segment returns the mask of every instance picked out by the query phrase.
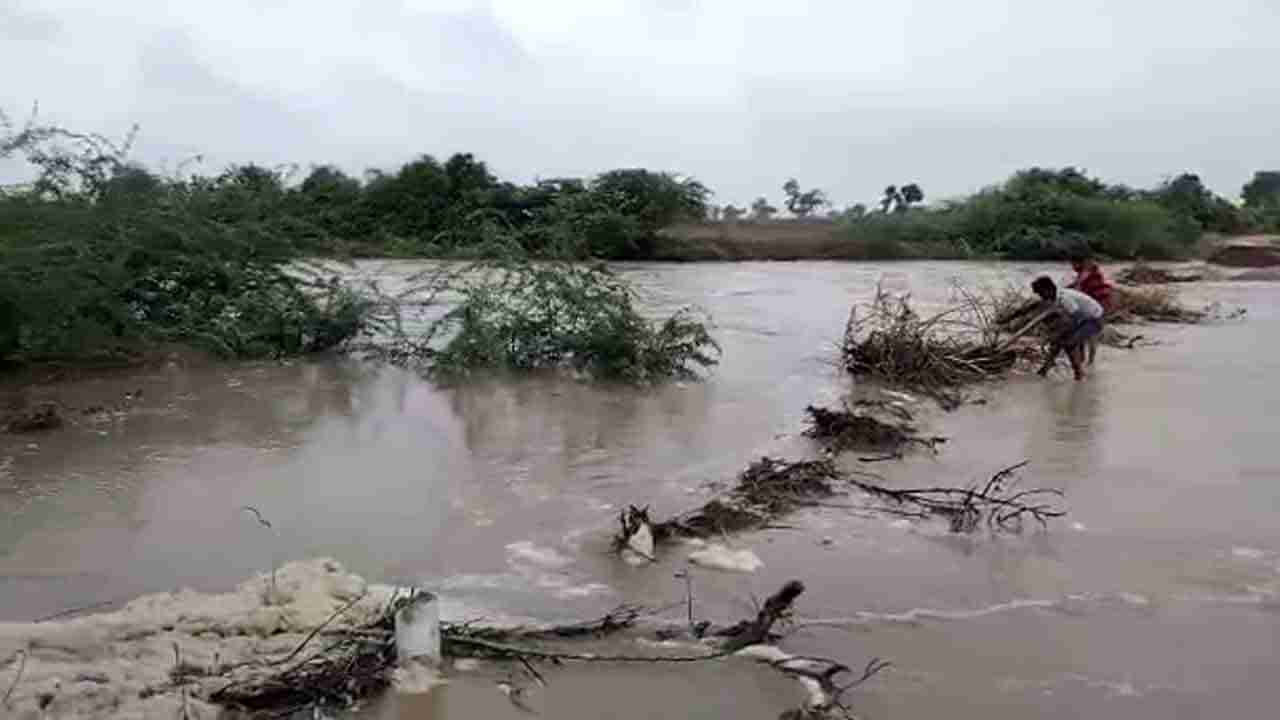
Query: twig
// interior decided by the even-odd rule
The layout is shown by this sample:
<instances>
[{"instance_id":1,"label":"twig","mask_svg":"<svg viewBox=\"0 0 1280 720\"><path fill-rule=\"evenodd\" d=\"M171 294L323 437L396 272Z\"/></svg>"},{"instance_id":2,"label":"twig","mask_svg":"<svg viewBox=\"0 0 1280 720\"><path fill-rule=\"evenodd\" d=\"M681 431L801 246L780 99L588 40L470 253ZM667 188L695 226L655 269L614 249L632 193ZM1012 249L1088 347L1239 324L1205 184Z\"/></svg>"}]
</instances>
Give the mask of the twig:
<instances>
[{"instance_id":1,"label":"twig","mask_svg":"<svg viewBox=\"0 0 1280 720\"><path fill-rule=\"evenodd\" d=\"M703 655L661 656L603 655L584 653L561 652L542 650L474 638L460 637L448 637L447 643L468 646L509 657L524 657L555 661L605 662L612 663L684 663L717 660L731 655L740 648L726 649Z\"/></svg>"},{"instance_id":2,"label":"twig","mask_svg":"<svg viewBox=\"0 0 1280 720\"><path fill-rule=\"evenodd\" d=\"M518 659L522 664L525 669L541 687L547 687L548 683L544 677L540 674L524 656L518 656Z\"/></svg>"},{"instance_id":3,"label":"twig","mask_svg":"<svg viewBox=\"0 0 1280 720\"><path fill-rule=\"evenodd\" d=\"M22 678L27 660L28 652L26 649L20 649L16 652L21 655L21 658L14 678L3 698L0 702L0 706L7 706L12 695Z\"/></svg>"},{"instance_id":4,"label":"twig","mask_svg":"<svg viewBox=\"0 0 1280 720\"><path fill-rule=\"evenodd\" d=\"M311 631L297 647L281 660L273 661L270 665L282 665L287 663L306 647L321 631L340 616L346 612L358 602L365 597L367 591L363 591L357 596L340 607L321 624Z\"/></svg>"},{"instance_id":5,"label":"twig","mask_svg":"<svg viewBox=\"0 0 1280 720\"><path fill-rule=\"evenodd\" d=\"M68 616L105 608L126 602L131 598L116 598L86 605L69 608L32 620L33 623L40 623L47 622Z\"/></svg>"}]
</instances>

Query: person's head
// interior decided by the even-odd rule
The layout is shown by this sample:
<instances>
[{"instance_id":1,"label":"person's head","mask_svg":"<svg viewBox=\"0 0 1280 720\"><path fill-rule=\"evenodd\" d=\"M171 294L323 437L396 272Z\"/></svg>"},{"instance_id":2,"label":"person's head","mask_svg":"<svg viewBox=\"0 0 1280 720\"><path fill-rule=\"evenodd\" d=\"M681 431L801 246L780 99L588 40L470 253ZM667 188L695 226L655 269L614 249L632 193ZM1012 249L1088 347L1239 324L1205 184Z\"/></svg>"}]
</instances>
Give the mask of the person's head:
<instances>
[{"instance_id":1,"label":"person's head","mask_svg":"<svg viewBox=\"0 0 1280 720\"><path fill-rule=\"evenodd\" d=\"M1057 289L1055 284L1051 278L1047 276L1040 276L1033 281L1031 285L1032 291L1044 300L1052 300L1056 298L1057 293Z\"/></svg>"},{"instance_id":2,"label":"person's head","mask_svg":"<svg viewBox=\"0 0 1280 720\"><path fill-rule=\"evenodd\" d=\"M1092 260L1088 254L1081 252L1073 255L1070 260L1073 270L1078 273L1086 269L1092 264Z\"/></svg>"}]
</instances>

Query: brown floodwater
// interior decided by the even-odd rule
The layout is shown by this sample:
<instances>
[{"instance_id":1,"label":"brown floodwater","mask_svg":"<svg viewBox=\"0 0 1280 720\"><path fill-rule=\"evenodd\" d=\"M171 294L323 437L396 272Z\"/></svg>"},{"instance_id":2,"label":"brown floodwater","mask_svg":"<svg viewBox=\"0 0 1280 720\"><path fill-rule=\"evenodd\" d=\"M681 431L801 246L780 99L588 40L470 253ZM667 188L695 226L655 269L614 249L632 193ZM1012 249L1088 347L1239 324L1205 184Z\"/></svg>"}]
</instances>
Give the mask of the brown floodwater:
<instances>
[{"instance_id":1,"label":"brown floodwater","mask_svg":"<svg viewBox=\"0 0 1280 720\"><path fill-rule=\"evenodd\" d=\"M850 303L870 297L877 282L931 304L947 300L954 279L973 285L1024 282L1046 266L955 263L852 264L848 263L623 265L655 311L692 303L711 312L725 356L706 381L644 389L590 384L551 375L438 387L406 372L346 360L168 367L26 390L32 400L50 396L77 410L63 431L0 438L0 620L22 620L180 586L218 591L286 559L328 555L372 580L426 585L444 596L446 613L468 617L584 618L625 602L659 606L682 600L687 551L675 548L650 567L631 567L607 552L620 506L649 503L658 517L693 507L761 454L804 457L816 451L800 434L806 404L838 401L852 386L831 363ZM1063 489L1070 515L1045 531L1003 537L950 535L944 527L829 508L801 512L782 528L732 538L765 562L754 575L693 570L697 614L710 620L735 620L789 578L804 580L799 629L782 642L788 653L833 656L860 667L875 655L896 666L848 697L863 718L970 717L1076 717L1175 718L1268 716L1280 663L1280 459L1273 415L1280 402L1280 283L1205 283L1182 289L1190 302L1219 301L1249 309L1244 322L1140 329L1160 345L1129 351L1102 349L1096 371L1086 383L1023 376L979 390L987 404L924 412L923 428L951 439L939 452L873 466L894 485L965 485L1025 459L1024 483ZM803 697L796 683L757 664L734 662L670 668L585 666L548 669L549 688L531 690L534 709L554 718L775 717ZM389 697L361 711L365 718L525 717L495 688L492 669L462 676L426 697ZM415 268L412 263L369 263L360 268L393 284ZM262 528L240 508L258 508L274 527Z\"/></svg>"}]
</instances>

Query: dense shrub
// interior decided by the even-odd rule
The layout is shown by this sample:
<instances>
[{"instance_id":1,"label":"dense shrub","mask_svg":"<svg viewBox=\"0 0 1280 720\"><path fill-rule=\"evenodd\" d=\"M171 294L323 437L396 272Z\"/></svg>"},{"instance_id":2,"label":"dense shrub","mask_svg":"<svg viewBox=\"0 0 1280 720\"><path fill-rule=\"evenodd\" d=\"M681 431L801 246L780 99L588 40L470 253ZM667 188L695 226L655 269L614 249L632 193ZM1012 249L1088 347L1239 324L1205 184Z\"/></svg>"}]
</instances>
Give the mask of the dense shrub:
<instances>
[{"instance_id":1,"label":"dense shrub","mask_svg":"<svg viewBox=\"0 0 1280 720\"><path fill-rule=\"evenodd\" d=\"M104 139L29 125L17 131L10 124L0 146L10 156L22 154L40 170L36 182L0 193L0 358L11 362L131 356L158 343L183 343L232 357L276 356L321 350L339 345L365 329L364 301L334 283L319 282L300 271L301 238L318 236L302 218L279 212L288 197L280 175L254 166L234 168L213 179L168 180L126 163L119 149Z\"/></svg>"},{"instance_id":2,"label":"dense shrub","mask_svg":"<svg viewBox=\"0 0 1280 720\"><path fill-rule=\"evenodd\" d=\"M1071 168L1055 171L1035 168L1017 173L1004 184L934 208L913 208L903 212L867 214L847 221L847 233L852 241L893 250L903 255L948 256L975 253L1027 260L1060 259L1084 250L1119 258L1172 258L1186 253L1205 229L1195 213L1172 210L1157 196L1103 183ZM1221 205L1211 203L1199 209L1221 213Z\"/></svg>"},{"instance_id":3,"label":"dense shrub","mask_svg":"<svg viewBox=\"0 0 1280 720\"><path fill-rule=\"evenodd\" d=\"M443 342L439 351L430 353L430 368L446 376L485 370L571 369L598 378L643 382L672 377L689 377L717 363L719 349L704 323L688 310L682 310L659 322L643 316L631 285L603 266L557 262L510 262L487 265L471 273L456 287L462 299L428 331Z\"/></svg>"}]
</instances>

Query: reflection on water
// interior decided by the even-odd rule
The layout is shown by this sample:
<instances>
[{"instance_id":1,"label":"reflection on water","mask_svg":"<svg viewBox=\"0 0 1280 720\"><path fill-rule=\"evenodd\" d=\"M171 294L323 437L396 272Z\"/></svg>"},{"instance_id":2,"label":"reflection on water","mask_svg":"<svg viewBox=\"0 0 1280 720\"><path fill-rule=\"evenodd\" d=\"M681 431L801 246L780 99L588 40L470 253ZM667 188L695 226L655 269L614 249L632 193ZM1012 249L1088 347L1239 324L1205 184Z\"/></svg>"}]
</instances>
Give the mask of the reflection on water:
<instances>
[{"instance_id":1,"label":"reflection on water","mask_svg":"<svg viewBox=\"0 0 1280 720\"><path fill-rule=\"evenodd\" d=\"M851 387L829 364L851 302L871 295L878 280L928 306L946 301L956 277L977 284L1023 283L1043 267L932 263L876 265L793 263L624 267L656 311L694 303L711 312L726 355L709 380L647 389L594 385L548 375L436 387L407 372L339 361L168 368L26 391L79 408L103 406L106 412L75 413L71 428L47 435L0 438L0 620L38 617L69 607L181 585L219 589L285 558L331 554L372 579L421 583L485 616L573 617L627 602L661 604L682 596L672 573L685 567L684 551L672 550L658 567L631 568L606 552L618 507L649 503L660 517L691 507L761 453L800 457L814 450L799 434L805 404L838 401ZM989 404L921 414L923 429L950 437L940 453L874 466L900 487L975 484L1024 459L1023 486L1062 488L1072 515L1065 521L1019 537L953 536L941 528L818 508L794 517L787 528L736 538L766 563L756 576L696 573L699 613L732 620L793 576L806 580L805 617L857 621L844 629L800 632L787 640L791 652L822 652L857 664L874 654L892 658L901 670L859 693L855 705L867 717L920 717L966 705L990 717L1247 716L1278 668L1276 597L1280 582L1280 472L1268 410L1277 400L1279 287L1252 284L1191 290L1251 308L1246 325L1143 330L1166 344L1133 352L1104 349L1088 382L1027 377L981 389ZM539 702L554 717L775 716L799 696L775 674L713 669L677 673L594 668L561 671ZM370 711L372 717L505 717L512 709L486 676L457 682L435 699L391 700ZM242 505L259 507L277 531L268 534L245 516ZM404 275L411 264L387 264L382 272ZM1197 647L1194 656L1175 652L1178 642Z\"/></svg>"}]
</instances>

